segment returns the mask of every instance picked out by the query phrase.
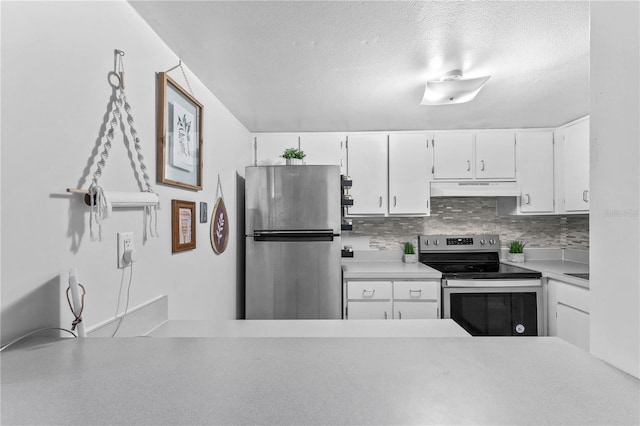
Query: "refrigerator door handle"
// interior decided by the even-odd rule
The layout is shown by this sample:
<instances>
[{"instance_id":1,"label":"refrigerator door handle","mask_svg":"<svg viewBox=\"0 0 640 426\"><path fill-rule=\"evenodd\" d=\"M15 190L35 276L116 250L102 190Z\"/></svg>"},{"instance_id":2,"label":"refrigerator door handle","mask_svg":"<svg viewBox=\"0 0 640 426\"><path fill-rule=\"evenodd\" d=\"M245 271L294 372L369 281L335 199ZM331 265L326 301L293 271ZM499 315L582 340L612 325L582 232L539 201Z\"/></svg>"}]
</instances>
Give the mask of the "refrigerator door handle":
<instances>
[{"instance_id":1,"label":"refrigerator door handle","mask_svg":"<svg viewBox=\"0 0 640 426\"><path fill-rule=\"evenodd\" d=\"M262 230L255 231L253 234L254 241L288 242L299 241L333 241L335 235L332 229L325 230L292 230L284 231Z\"/></svg>"}]
</instances>

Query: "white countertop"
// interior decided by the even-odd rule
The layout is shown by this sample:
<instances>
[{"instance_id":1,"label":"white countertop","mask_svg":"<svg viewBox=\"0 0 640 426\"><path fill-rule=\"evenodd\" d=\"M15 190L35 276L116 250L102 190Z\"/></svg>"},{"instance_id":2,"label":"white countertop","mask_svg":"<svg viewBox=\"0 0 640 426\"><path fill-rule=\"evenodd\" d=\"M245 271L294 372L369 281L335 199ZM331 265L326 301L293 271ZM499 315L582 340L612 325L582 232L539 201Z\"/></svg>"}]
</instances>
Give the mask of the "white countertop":
<instances>
[{"instance_id":1,"label":"white countertop","mask_svg":"<svg viewBox=\"0 0 640 426\"><path fill-rule=\"evenodd\" d=\"M134 425L262 424L267 425L342 424L374 425L419 424L639 424L639 381L560 339L551 337L395 338L163 338L141 337L137 338L95 338L56 340L35 338L1 352L1 424Z\"/></svg>"},{"instance_id":2,"label":"white countertop","mask_svg":"<svg viewBox=\"0 0 640 426\"><path fill-rule=\"evenodd\" d=\"M564 260L555 260L527 260L523 263L514 263L504 260L501 262L508 264L518 266L537 271L542 273L543 277L553 278L579 286L589 288L589 281L587 280L567 275L565 273L589 273L589 265L584 263Z\"/></svg>"},{"instance_id":3,"label":"white countertop","mask_svg":"<svg viewBox=\"0 0 640 426\"><path fill-rule=\"evenodd\" d=\"M469 333L452 320L448 319L426 319L397 321L379 320L240 320L218 321L168 321L148 334L153 337L470 337Z\"/></svg>"},{"instance_id":4,"label":"white countertop","mask_svg":"<svg viewBox=\"0 0 640 426\"><path fill-rule=\"evenodd\" d=\"M342 265L344 279L440 279L442 274L438 271L419 262L415 263L405 263L399 260L343 260Z\"/></svg>"}]
</instances>

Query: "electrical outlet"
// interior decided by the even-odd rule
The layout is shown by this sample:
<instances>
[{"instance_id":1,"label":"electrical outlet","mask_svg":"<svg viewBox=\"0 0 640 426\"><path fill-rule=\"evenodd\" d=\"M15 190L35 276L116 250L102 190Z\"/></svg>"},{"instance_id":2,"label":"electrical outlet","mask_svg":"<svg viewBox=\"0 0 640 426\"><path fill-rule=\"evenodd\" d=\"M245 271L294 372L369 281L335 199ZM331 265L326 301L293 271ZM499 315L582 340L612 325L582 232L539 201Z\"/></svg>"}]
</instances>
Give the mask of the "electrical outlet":
<instances>
[{"instance_id":1,"label":"electrical outlet","mask_svg":"<svg viewBox=\"0 0 640 426\"><path fill-rule=\"evenodd\" d=\"M125 251L134 249L134 243L133 232L118 232L117 235L117 245L118 243L117 252L117 262L118 268L125 268L129 264L124 258Z\"/></svg>"}]
</instances>

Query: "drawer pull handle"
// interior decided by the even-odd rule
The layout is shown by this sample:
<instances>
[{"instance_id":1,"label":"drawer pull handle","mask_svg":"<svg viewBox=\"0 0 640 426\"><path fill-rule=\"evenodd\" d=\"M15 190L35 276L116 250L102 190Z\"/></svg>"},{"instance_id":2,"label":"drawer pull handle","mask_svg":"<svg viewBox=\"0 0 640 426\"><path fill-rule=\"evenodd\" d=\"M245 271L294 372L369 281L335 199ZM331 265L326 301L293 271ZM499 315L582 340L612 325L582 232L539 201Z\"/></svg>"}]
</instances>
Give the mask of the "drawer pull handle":
<instances>
[{"instance_id":1,"label":"drawer pull handle","mask_svg":"<svg viewBox=\"0 0 640 426\"><path fill-rule=\"evenodd\" d=\"M481 171L484 171L485 169L485 164L484 160L481 160Z\"/></svg>"},{"instance_id":2,"label":"drawer pull handle","mask_svg":"<svg viewBox=\"0 0 640 426\"><path fill-rule=\"evenodd\" d=\"M370 290L364 289L363 290L363 297L373 297L375 293L375 289Z\"/></svg>"},{"instance_id":3,"label":"drawer pull handle","mask_svg":"<svg viewBox=\"0 0 640 426\"><path fill-rule=\"evenodd\" d=\"M410 289L409 292L411 294L416 293L421 294L422 290L421 289L417 289L417 290Z\"/></svg>"}]
</instances>

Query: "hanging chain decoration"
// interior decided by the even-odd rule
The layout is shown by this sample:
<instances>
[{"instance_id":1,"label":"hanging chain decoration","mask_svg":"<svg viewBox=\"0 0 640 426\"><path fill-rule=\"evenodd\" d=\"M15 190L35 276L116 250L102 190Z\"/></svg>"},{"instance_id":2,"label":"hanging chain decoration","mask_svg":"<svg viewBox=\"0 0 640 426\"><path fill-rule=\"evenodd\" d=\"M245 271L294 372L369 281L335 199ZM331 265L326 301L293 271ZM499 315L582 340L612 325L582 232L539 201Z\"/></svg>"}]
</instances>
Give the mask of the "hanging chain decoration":
<instances>
[{"instance_id":1,"label":"hanging chain decoration","mask_svg":"<svg viewBox=\"0 0 640 426\"><path fill-rule=\"evenodd\" d=\"M216 254L220 254L224 252L227 246L229 237L229 227L230 229L229 221L223 197L220 175L218 175L218 179L216 191L217 200L213 209L210 228L210 237L213 250ZM220 195L218 197L218 189Z\"/></svg>"},{"instance_id":2,"label":"hanging chain decoration","mask_svg":"<svg viewBox=\"0 0 640 426\"><path fill-rule=\"evenodd\" d=\"M124 127L122 119L123 115L122 110L126 113L126 119L146 188L144 192L155 193L152 188L148 170L145 164L139 137L134 124L134 119L124 89L124 65L123 61L124 51L115 50L116 60L116 71L109 75L116 78L117 84L111 84L114 91L111 102L111 112L112 116L105 136L106 140L88 191L91 202L90 223L90 237L92 241L102 240L102 220L109 217L111 213L111 205L98 181L106 164L113 141L116 129L119 123ZM157 211L159 206L157 204L144 207L145 216L144 233L145 239L149 228L149 235L157 237Z\"/></svg>"}]
</instances>

